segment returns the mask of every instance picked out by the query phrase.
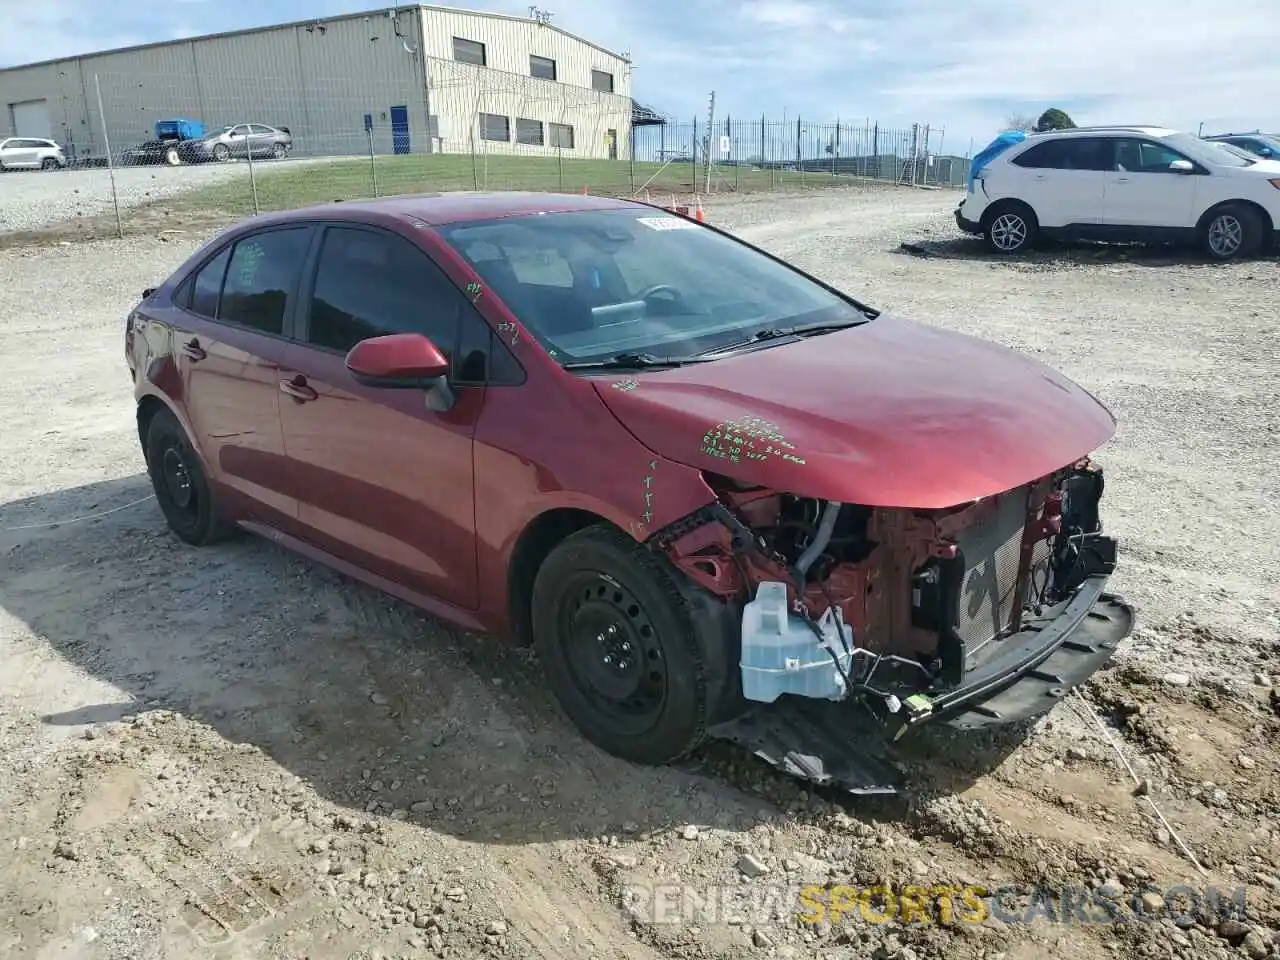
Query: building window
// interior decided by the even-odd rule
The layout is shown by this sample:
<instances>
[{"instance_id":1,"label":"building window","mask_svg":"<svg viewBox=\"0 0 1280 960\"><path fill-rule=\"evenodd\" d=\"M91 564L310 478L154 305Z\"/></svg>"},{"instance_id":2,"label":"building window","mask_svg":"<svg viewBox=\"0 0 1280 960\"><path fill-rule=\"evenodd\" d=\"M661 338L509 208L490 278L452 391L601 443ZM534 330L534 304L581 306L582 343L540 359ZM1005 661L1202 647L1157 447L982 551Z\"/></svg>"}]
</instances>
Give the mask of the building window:
<instances>
[{"instance_id":1,"label":"building window","mask_svg":"<svg viewBox=\"0 0 1280 960\"><path fill-rule=\"evenodd\" d=\"M597 91L609 93L614 93L614 79L612 74L610 73L593 69L591 74L592 88Z\"/></svg>"},{"instance_id":2,"label":"building window","mask_svg":"<svg viewBox=\"0 0 1280 960\"><path fill-rule=\"evenodd\" d=\"M516 141L521 144L543 146L544 140L543 123L537 120L516 118Z\"/></svg>"},{"instance_id":3,"label":"building window","mask_svg":"<svg viewBox=\"0 0 1280 960\"><path fill-rule=\"evenodd\" d=\"M550 145L557 148L574 149L574 131L572 125L553 123L549 123Z\"/></svg>"},{"instance_id":4,"label":"building window","mask_svg":"<svg viewBox=\"0 0 1280 960\"><path fill-rule=\"evenodd\" d=\"M487 65L485 44L458 37L453 37L453 56L456 61L482 66Z\"/></svg>"},{"instance_id":5,"label":"building window","mask_svg":"<svg viewBox=\"0 0 1280 960\"><path fill-rule=\"evenodd\" d=\"M534 55L530 55L530 74L532 77L555 81L557 78L555 60Z\"/></svg>"},{"instance_id":6,"label":"building window","mask_svg":"<svg viewBox=\"0 0 1280 960\"><path fill-rule=\"evenodd\" d=\"M489 141L510 142L509 119L505 116L479 113L480 135L481 139Z\"/></svg>"}]
</instances>

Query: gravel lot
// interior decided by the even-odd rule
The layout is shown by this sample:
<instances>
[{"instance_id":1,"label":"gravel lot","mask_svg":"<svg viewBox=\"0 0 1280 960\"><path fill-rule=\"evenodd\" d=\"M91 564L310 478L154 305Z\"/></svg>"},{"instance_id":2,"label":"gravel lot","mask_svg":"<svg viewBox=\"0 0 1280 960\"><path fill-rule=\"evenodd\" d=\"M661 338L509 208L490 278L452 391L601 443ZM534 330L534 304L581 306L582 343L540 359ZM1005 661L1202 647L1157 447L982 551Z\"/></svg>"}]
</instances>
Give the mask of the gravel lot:
<instances>
[{"instance_id":1,"label":"gravel lot","mask_svg":"<svg viewBox=\"0 0 1280 960\"><path fill-rule=\"evenodd\" d=\"M50 172L34 171L3 171L0 180L0 233L31 230L64 221L113 213L112 172L103 167ZM124 167L113 171L121 210L169 197L209 184L239 178L244 179L246 192L250 190L247 163L233 162L224 164L206 164L176 167L158 166ZM269 175L273 169L281 169L282 163L258 163L255 174ZM288 164L317 162L311 158L289 159Z\"/></svg>"},{"instance_id":2,"label":"gravel lot","mask_svg":"<svg viewBox=\"0 0 1280 960\"><path fill-rule=\"evenodd\" d=\"M948 222L955 194L870 188L808 196L713 201L708 216L878 306L1002 342L1040 357L1085 385L1118 414L1120 434L1099 456L1109 471L1104 515L1123 541L1116 586L1137 604L1141 627L1110 670L1019 740L926 739L911 748L912 800L850 803L806 791L731 750L712 746L680 770L632 768L587 746L555 709L530 658L444 626L253 539L191 551L165 531L142 470L120 337L125 315L140 290L164 277L203 236L0 250L1 382L0 505L0 955L7 957L306 957L327 960L381 956L962 958L1271 957L1280 920L1280 696L1280 510L1280 287L1275 260L1213 268L1157 254L1086 250L1048 252L1018 263L993 262ZM1105 923L1018 921L1027 900L978 924L935 909L932 923L870 922L856 908L834 922L800 923L790 886L810 884L1083 887L1119 900L1121 916L1160 904L1144 887L1247 888L1247 917L1227 919L1205 908L1147 922ZM668 900L678 922L654 924L623 910L628 888L677 883L714 903L721 889L755 893L759 907L704 917L705 901ZM1098 714L1168 823L1160 822L1090 717ZM1205 869L1200 874L1178 846L1181 838ZM99 519L47 525L113 509Z\"/></svg>"}]
</instances>

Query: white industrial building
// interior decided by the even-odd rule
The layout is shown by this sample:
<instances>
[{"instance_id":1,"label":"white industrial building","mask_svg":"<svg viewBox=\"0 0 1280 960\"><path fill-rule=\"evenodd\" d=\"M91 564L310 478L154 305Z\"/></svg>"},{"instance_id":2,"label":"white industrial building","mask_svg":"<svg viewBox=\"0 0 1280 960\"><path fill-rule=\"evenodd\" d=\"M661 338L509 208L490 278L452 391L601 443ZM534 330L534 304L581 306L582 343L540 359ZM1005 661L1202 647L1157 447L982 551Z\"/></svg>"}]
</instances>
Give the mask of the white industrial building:
<instances>
[{"instance_id":1,"label":"white industrial building","mask_svg":"<svg viewBox=\"0 0 1280 960\"><path fill-rule=\"evenodd\" d=\"M151 138L155 121L180 118L200 121L208 129L249 122L290 128L296 155L349 155L369 152L371 136L376 153L484 152L592 158L627 158L633 117L630 60L551 25L548 16L530 7L531 18L413 5L102 52L0 70L0 136L49 137L80 156L105 156L102 115L112 153ZM637 108L637 123L657 120L646 108Z\"/></svg>"}]
</instances>

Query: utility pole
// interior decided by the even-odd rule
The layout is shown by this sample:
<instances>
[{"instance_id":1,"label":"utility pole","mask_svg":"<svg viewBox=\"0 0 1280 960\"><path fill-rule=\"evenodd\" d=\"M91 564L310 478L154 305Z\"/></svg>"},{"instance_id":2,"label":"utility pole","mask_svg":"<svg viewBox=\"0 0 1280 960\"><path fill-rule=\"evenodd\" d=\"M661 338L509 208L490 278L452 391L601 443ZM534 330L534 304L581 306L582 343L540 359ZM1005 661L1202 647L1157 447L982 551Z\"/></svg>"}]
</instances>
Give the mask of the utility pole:
<instances>
[{"instance_id":1,"label":"utility pole","mask_svg":"<svg viewBox=\"0 0 1280 960\"><path fill-rule=\"evenodd\" d=\"M709 101L706 140L705 138L704 159L706 169L705 188L704 192L710 193L712 170L714 162L712 155L712 143L714 127L715 97L715 92L711 91Z\"/></svg>"}]
</instances>

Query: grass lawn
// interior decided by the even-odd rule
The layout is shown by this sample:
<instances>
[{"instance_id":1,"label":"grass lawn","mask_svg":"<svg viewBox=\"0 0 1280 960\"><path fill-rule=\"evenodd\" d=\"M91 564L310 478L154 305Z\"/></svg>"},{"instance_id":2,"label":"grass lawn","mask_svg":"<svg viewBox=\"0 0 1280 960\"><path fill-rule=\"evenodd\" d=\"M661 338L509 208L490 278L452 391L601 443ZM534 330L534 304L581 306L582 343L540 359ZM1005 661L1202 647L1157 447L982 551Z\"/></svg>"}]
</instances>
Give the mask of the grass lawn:
<instances>
[{"instance_id":1,"label":"grass lawn","mask_svg":"<svg viewBox=\"0 0 1280 960\"><path fill-rule=\"evenodd\" d=\"M261 162L254 165L259 210L266 211L291 209L318 203L400 194L466 190L522 190L564 192L630 196L647 186L656 201L673 193L686 196L693 192L696 177L699 193L705 188L706 168L687 163L663 165L649 162L568 159L510 156L409 155L327 161ZM187 192L155 204L169 212L212 211L233 215L253 214L254 206L248 164L239 164L245 174ZM721 166L713 171L713 188L716 192L769 190L784 187L847 185L851 179L824 174Z\"/></svg>"}]
</instances>

